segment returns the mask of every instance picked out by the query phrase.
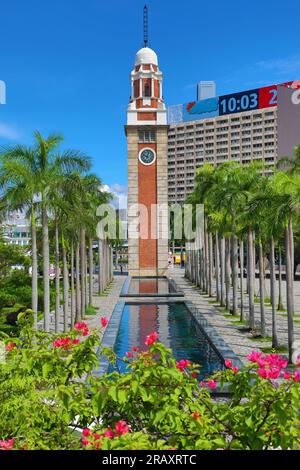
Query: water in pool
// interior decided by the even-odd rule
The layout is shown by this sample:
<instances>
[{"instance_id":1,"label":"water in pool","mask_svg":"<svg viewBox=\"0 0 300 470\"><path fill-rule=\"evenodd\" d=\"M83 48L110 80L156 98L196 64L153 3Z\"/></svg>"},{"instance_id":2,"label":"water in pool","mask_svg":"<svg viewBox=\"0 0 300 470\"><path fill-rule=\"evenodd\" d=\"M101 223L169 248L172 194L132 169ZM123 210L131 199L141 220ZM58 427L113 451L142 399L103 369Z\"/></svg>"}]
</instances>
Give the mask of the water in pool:
<instances>
[{"instance_id":1,"label":"water in pool","mask_svg":"<svg viewBox=\"0 0 300 470\"><path fill-rule=\"evenodd\" d=\"M129 289L128 290L128 294L134 294L138 295L145 294L158 294L163 295L177 292L173 284L169 283L169 279L156 277L157 278L135 278L133 277L130 281Z\"/></svg>"},{"instance_id":2,"label":"water in pool","mask_svg":"<svg viewBox=\"0 0 300 470\"><path fill-rule=\"evenodd\" d=\"M200 364L200 372L199 379L207 377L215 371L223 368L223 364L219 356L209 342L191 315L184 303L167 303L165 304L125 304L115 345L114 350L119 357L124 357L126 352L131 350L133 346L137 346L142 350L148 349L145 343L145 339L148 334L154 331L158 332L160 342L171 348L176 359L187 359L195 363ZM126 365L118 360L118 365L121 372L126 372Z\"/></svg>"}]
</instances>

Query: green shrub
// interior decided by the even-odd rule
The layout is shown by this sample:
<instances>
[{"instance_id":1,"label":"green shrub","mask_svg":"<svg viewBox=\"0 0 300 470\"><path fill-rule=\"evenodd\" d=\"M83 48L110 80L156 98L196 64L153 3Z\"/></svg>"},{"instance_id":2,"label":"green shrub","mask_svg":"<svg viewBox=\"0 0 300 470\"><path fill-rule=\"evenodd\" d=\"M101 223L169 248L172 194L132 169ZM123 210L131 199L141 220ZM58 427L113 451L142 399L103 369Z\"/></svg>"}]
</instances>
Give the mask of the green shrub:
<instances>
[{"instance_id":1,"label":"green shrub","mask_svg":"<svg viewBox=\"0 0 300 470\"><path fill-rule=\"evenodd\" d=\"M263 356L255 352L250 356L251 364L239 371L227 360L225 369L199 385L197 378L198 367L184 360L176 362L171 351L157 341L155 333L148 336L146 351L130 350L125 358L118 358L130 366L126 375L115 372L98 377L93 375L93 369L98 367L98 359L95 348L99 342L99 333L93 330L85 338L81 335L88 333L86 324L78 323L73 331L63 335L53 335L40 332L33 332L30 326L24 326L19 338L12 339L2 334L7 348L7 362L0 364L0 446L17 449L100 449L149 449L206 450L221 449L254 450L275 448L288 449L300 449L300 433L299 428L300 370L290 374L284 371L287 361L276 355ZM232 395L225 400L214 400L211 394L217 382L221 388L227 384ZM110 349L101 349L113 365L117 358ZM26 321L24 313L17 321Z\"/></svg>"},{"instance_id":2,"label":"green shrub","mask_svg":"<svg viewBox=\"0 0 300 470\"><path fill-rule=\"evenodd\" d=\"M17 299L16 295L13 295L13 294L1 291L0 294L0 309L2 309L5 307L11 307L15 304Z\"/></svg>"}]
</instances>

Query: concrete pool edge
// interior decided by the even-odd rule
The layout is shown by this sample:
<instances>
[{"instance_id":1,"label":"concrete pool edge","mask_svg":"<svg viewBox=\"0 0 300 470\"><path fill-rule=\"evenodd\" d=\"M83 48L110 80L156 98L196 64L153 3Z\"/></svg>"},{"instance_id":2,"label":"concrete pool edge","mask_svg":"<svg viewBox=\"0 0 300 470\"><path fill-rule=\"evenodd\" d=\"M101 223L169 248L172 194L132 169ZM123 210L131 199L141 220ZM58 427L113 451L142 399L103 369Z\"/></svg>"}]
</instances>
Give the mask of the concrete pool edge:
<instances>
[{"instance_id":1,"label":"concrete pool edge","mask_svg":"<svg viewBox=\"0 0 300 470\"><path fill-rule=\"evenodd\" d=\"M184 293L177 285L174 279L167 276L160 276L156 277L152 276L128 276L126 280L123 285L120 295L121 298L139 298L137 297L146 298L160 298L164 297L169 298L184 297ZM169 283L173 288L175 292L163 293L129 293L130 283L132 279L165 279L169 281Z\"/></svg>"},{"instance_id":2,"label":"concrete pool edge","mask_svg":"<svg viewBox=\"0 0 300 470\"><path fill-rule=\"evenodd\" d=\"M198 326L206 337L212 347L223 361L226 359L232 360L234 366L239 368L243 367L243 363L215 329L204 317L193 302L182 299L174 300L169 298L158 300L154 297L153 300L148 299L142 303L145 304L158 304L179 303L183 303L189 311ZM94 376L99 377L106 373L108 369L109 363L108 359L99 352L104 346L114 350L114 348L118 333L122 316L123 310L126 304L138 305L140 304L139 300L133 301L124 299L117 302L102 338L101 344L97 351L98 363L98 368L92 372Z\"/></svg>"}]
</instances>

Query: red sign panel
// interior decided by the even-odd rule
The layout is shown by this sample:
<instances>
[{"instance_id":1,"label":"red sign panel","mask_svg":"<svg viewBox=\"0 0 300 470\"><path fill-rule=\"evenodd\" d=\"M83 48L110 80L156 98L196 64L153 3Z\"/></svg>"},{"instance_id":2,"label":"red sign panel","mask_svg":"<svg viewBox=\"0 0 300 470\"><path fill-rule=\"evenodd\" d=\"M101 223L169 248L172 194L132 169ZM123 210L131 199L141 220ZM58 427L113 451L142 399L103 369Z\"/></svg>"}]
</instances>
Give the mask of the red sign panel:
<instances>
[{"instance_id":1,"label":"red sign panel","mask_svg":"<svg viewBox=\"0 0 300 470\"><path fill-rule=\"evenodd\" d=\"M278 85L277 84L266 87L260 88L259 91L259 109L268 107L277 106L277 96L278 92L277 89ZM289 81L280 85L286 86L290 85L294 82Z\"/></svg>"}]
</instances>

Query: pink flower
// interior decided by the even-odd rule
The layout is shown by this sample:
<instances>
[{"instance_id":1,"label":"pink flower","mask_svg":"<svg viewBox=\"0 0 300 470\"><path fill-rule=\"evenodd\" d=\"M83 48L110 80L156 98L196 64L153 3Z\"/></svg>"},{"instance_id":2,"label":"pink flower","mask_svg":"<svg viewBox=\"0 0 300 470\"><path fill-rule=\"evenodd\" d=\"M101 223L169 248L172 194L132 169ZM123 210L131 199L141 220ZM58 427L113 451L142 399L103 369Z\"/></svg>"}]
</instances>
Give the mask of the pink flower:
<instances>
[{"instance_id":1,"label":"pink flower","mask_svg":"<svg viewBox=\"0 0 300 470\"><path fill-rule=\"evenodd\" d=\"M236 374L237 374L239 369L238 368L237 366L236 366L232 368L233 373Z\"/></svg>"},{"instance_id":2,"label":"pink flower","mask_svg":"<svg viewBox=\"0 0 300 470\"><path fill-rule=\"evenodd\" d=\"M10 342L9 344L5 346L5 350L7 351L11 351L10 350L15 348L16 346L14 342Z\"/></svg>"},{"instance_id":3,"label":"pink flower","mask_svg":"<svg viewBox=\"0 0 300 470\"><path fill-rule=\"evenodd\" d=\"M269 375L267 370L263 368L259 368L257 371L258 375L262 378L266 379L269 378Z\"/></svg>"},{"instance_id":4,"label":"pink flower","mask_svg":"<svg viewBox=\"0 0 300 470\"><path fill-rule=\"evenodd\" d=\"M75 329L82 332L83 334L83 336L87 336L89 334L89 330L87 324L83 322L79 322L74 325L74 329Z\"/></svg>"},{"instance_id":5,"label":"pink flower","mask_svg":"<svg viewBox=\"0 0 300 470\"><path fill-rule=\"evenodd\" d=\"M152 332L154 333L149 334L146 338L145 344L148 346L149 346L153 343L158 339L158 335L157 332Z\"/></svg>"},{"instance_id":6,"label":"pink flower","mask_svg":"<svg viewBox=\"0 0 300 470\"><path fill-rule=\"evenodd\" d=\"M227 359L225 359L225 366L228 368L232 368L233 364L231 360Z\"/></svg>"},{"instance_id":7,"label":"pink flower","mask_svg":"<svg viewBox=\"0 0 300 470\"><path fill-rule=\"evenodd\" d=\"M93 436L94 440L98 440L102 437L100 435L96 433L97 434L93 434Z\"/></svg>"},{"instance_id":8,"label":"pink flower","mask_svg":"<svg viewBox=\"0 0 300 470\"><path fill-rule=\"evenodd\" d=\"M138 352L139 351L139 347L135 346L131 349L135 352Z\"/></svg>"},{"instance_id":9,"label":"pink flower","mask_svg":"<svg viewBox=\"0 0 300 470\"><path fill-rule=\"evenodd\" d=\"M283 375L284 379L289 380L291 378L291 374L287 371L284 371Z\"/></svg>"},{"instance_id":10,"label":"pink flower","mask_svg":"<svg viewBox=\"0 0 300 470\"><path fill-rule=\"evenodd\" d=\"M101 324L104 329L106 327L108 323L108 319L106 317L102 317L100 321L101 321Z\"/></svg>"},{"instance_id":11,"label":"pink flower","mask_svg":"<svg viewBox=\"0 0 300 470\"><path fill-rule=\"evenodd\" d=\"M176 368L177 366L178 370L183 371L185 367L187 367L190 363L190 361L188 360L183 359L178 362L176 362Z\"/></svg>"},{"instance_id":12,"label":"pink flower","mask_svg":"<svg viewBox=\"0 0 300 470\"><path fill-rule=\"evenodd\" d=\"M77 345L79 343L79 339L74 339L72 343L75 345Z\"/></svg>"},{"instance_id":13,"label":"pink flower","mask_svg":"<svg viewBox=\"0 0 300 470\"><path fill-rule=\"evenodd\" d=\"M281 358L279 358L277 362L277 366L282 369L286 368L288 364L288 360Z\"/></svg>"},{"instance_id":14,"label":"pink flower","mask_svg":"<svg viewBox=\"0 0 300 470\"><path fill-rule=\"evenodd\" d=\"M260 358L262 355L262 353L257 351L252 351L252 353L251 354L247 356L248 360L252 362L257 362Z\"/></svg>"},{"instance_id":15,"label":"pink flower","mask_svg":"<svg viewBox=\"0 0 300 470\"><path fill-rule=\"evenodd\" d=\"M257 364L260 366L258 367L264 368L268 363L265 359L261 358L262 359L258 359Z\"/></svg>"},{"instance_id":16,"label":"pink flower","mask_svg":"<svg viewBox=\"0 0 300 470\"><path fill-rule=\"evenodd\" d=\"M91 431L87 428L85 428L84 430L83 428L82 435L85 437L87 437L91 435Z\"/></svg>"},{"instance_id":17,"label":"pink flower","mask_svg":"<svg viewBox=\"0 0 300 470\"><path fill-rule=\"evenodd\" d=\"M86 328L87 328L87 324L83 322L78 322L74 325L74 329L78 330L82 330Z\"/></svg>"},{"instance_id":18,"label":"pink flower","mask_svg":"<svg viewBox=\"0 0 300 470\"><path fill-rule=\"evenodd\" d=\"M5 450L12 450L14 446L14 439L12 438L7 440L0 440L0 449Z\"/></svg>"},{"instance_id":19,"label":"pink flower","mask_svg":"<svg viewBox=\"0 0 300 470\"><path fill-rule=\"evenodd\" d=\"M113 439L114 437L114 433L109 427L104 434L104 437L108 437L109 439Z\"/></svg>"},{"instance_id":20,"label":"pink flower","mask_svg":"<svg viewBox=\"0 0 300 470\"><path fill-rule=\"evenodd\" d=\"M201 388L204 388L205 386L205 384L202 380L200 383Z\"/></svg>"},{"instance_id":21,"label":"pink flower","mask_svg":"<svg viewBox=\"0 0 300 470\"><path fill-rule=\"evenodd\" d=\"M277 379L280 375L280 369L276 368L270 368L269 372L268 377L272 379Z\"/></svg>"},{"instance_id":22,"label":"pink flower","mask_svg":"<svg viewBox=\"0 0 300 470\"><path fill-rule=\"evenodd\" d=\"M53 341L53 346L56 348L61 347L65 350L69 349L71 346L71 340L68 336L67 338L60 338Z\"/></svg>"},{"instance_id":23,"label":"pink flower","mask_svg":"<svg viewBox=\"0 0 300 470\"><path fill-rule=\"evenodd\" d=\"M133 357L133 353L129 351L128 351L125 353L128 358L132 358Z\"/></svg>"},{"instance_id":24,"label":"pink flower","mask_svg":"<svg viewBox=\"0 0 300 470\"><path fill-rule=\"evenodd\" d=\"M129 427L125 420L119 420L115 425L115 429L117 433L119 436L122 435L127 434L129 431Z\"/></svg>"},{"instance_id":25,"label":"pink flower","mask_svg":"<svg viewBox=\"0 0 300 470\"><path fill-rule=\"evenodd\" d=\"M88 446L90 443L85 437L83 440L82 438L82 443L84 446Z\"/></svg>"},{"instance_id":26,"label":"pink flower","mask_svg":"<svg viewBox=\"0 0 300 470\"><path fill-rule=\"evenodd\" d=\"M300 382L300 372L298 369L296 372L295 370L294 377L294 381L299 382Z\"/></svg>"},{"instance_id":27,"label":"pink flower","mask_svg":"<svg viewBox=\"0 0 300 470\"><path fill-rule=\"evenodd\" d=\"M97 450L101 447L102 443L101 441L97 441L99 442L95 442L94 445L95 449Z\"/></svg>"},{"instance_id":28,"label":"pink flower","mask_svg":"<svg viewBox=\"0 0 300 470\"><path fill-rule=\"evenodd\" d=\"M213 380L209 380L207 383L207 387L213 390L214 388L215 390L217 386L217 382Z\"/></svg>"}]
</instances>

